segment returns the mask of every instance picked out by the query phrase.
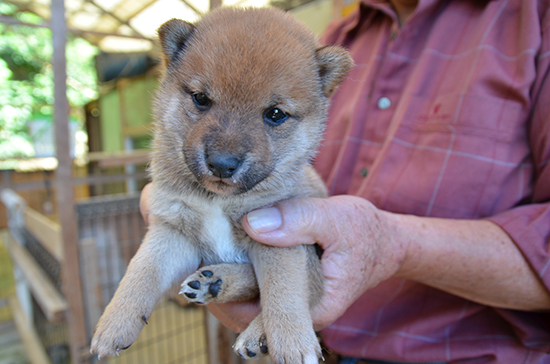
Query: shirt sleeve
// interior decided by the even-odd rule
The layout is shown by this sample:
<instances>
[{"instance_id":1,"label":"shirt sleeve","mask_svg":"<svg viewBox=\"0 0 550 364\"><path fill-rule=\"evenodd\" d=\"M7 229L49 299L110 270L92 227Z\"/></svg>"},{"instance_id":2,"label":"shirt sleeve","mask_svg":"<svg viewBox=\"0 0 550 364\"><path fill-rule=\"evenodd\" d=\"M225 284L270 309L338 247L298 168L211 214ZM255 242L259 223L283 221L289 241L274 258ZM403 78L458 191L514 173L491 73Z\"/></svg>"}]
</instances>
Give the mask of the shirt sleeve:
<instances>
[{"instance_id":1,"label":"shirt sleeve","mask_svg":"<svg viewBox=\"0 0 550 364\"><path fill-rule=\"evenodd\" d=\"M529 201L522 205L489 218L507 232L521 251L546 288L550 291L550 140L550 52L549 25L547 20L542 33L541 49L537 63L538 75L532 91L532 98L534 102L533 111L529 132L532 160L535 167L535 173L533 177L533 192ZM513 326L518 336L524 345L533 349L550 352L550 312L543 313L523 312L498 309L497 312Z\"/></svg>"}]
</instances>

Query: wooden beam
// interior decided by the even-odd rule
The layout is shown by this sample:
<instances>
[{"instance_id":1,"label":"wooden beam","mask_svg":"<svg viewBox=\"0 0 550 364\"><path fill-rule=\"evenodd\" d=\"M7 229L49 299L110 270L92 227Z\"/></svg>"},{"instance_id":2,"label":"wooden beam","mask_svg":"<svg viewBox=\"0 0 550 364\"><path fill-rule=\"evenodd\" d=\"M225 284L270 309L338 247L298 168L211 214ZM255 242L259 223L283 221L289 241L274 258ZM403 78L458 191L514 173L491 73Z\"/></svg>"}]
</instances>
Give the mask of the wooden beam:
<instances>
[{"instance_id":1,"label":"wooden beam","mask_svg":"<svg viewBox=\"0 0 550 364\"><path fill-rule=\"evenodd\" d=\"M107 175L90 176L78 178L73 179L73 186L82 185L90 185L105 184L109 183L125 181L129 177L137 179L143 179L148 178L148 172L138 172L131 174ZM43 190L44 186L44 182L27 182L25 183L19 183L11 185L10 188L16 191ZM133 163L140 164L136 160L131 162ZM109 164L108 162L105 164Z\"/></svg>"},{"instance_id":2,"label":"wooden beam","mask_svg":"<svg viewBox=\"0 0 550 364\"><path fill-rule=\"evenodd\" d=\"M137 126L126 126L122 128L122 132L124 136L137 137L147 136L152 134L153 129L151 125L141 125Z\"/></svg>"},{"instance_id":3,"label":"wooden beam","mask_svg":"<svg viewBox=\"0 0 550 364\"><path fill-rule=\"evenodd\" d=\"M62 266L62 277L64 294L69 306L68 319L71 362L82 364L90 362L90 358L84 355L89 344L86 327L83 299L82 284L80 277L80 260L78 242L78 232L72 176L73 170L70 152L69 113L69 105L67 97L66 46L67 26L65 16L65 5L64 0L51 0L51 24L53 47L54 101L54 111L56 156L58 160L58 167L56 171L56 186L57 208L63 243L64 258Z\"/></svg>"},{"instance_id":4,"label":"wooden beam","mask_svg":"<svg viewBox=\"0 0 550 364\"><path fill-rule=\"evenodd\" d=\"M145 40L152 42L155 40L145 37L141 35L127 35L119 33L105 32L96 31L92 30L87 30L72 28L67 28L68 31L74 34L81 35L85 34L86 35L100 36L101 37L113 36L125 38ZM11 25L19 25L38 28L51 28L49 23L45 22L38 24L23 22L12 17L4 15L0 15L0 23Z\"/></svg>"},{"instance_id":5,"label":"wooden beam","mask_svg":"<svg viewBox=\"0 0 550 364\"><path fill-rule=\"evenodd\" d=\"M15 325L23 343L30 361L33 364L52 364L34 327L29 321L24 312L17 298L13 297L9 299L10 306L14 319Z\"/></svg>"},{"instance_id":6,"label":"wooden beam","mask_svg":"<svg viewBox=\"0 0 550 364\"><path fill-rule=\"evenodd\" d=\"M55 323L65 321L65 315L68 308L66 300L62 296L47 276L46 272L42 269L28 251L12 239L7 232L2 232L2 239L7 246L14 263L20 268L28 284L33 296L36 300L49 322Z\"/></svg>"},{"instance_id":7,"label":"wooden beam","mask_svg":"<svg viewBox=\"0 0 550 364\"><path fill-rule=\"evenodd\" d=\"M97 162L101 168L123 166L126 164L147 164L150 160L151 150L136 149L138 150L127 151L109 152L89 152L86 158L88 162Z\"/></svg>"},{"instance_id":8,"label":"wooden beam","mask_svg":"<svg viewBox=\"0 0 550 364\"><path fill-rule=\"evenodd\" d=\"M41 244L59 263L63 263L63 244L61 232L61 226L56 222L39 213L31 208L27 207L24 212L25 226Z\"/></svg>"},{"instance_id":9,"label":"wooden beam","mask_svg":"<svg viewBox=\"0 0 550 364\"><path fill-rule=\"evenodd\" d=\"M76 179L73 181L75 185L83 184L86 185L96 185L116 182L120 182L124 181L128 178L143 179L147 179L149 176L147 172L136 172L138 173L126 174L115 175L109 176L110 175L96 176L90 176Z\"/></svg>"},{"instance_id":10,"label":"wooden beam","mask_svg":"<svg viewBox=\"0 0 550 364\"><path fill-rule=\"evenodd\" d=\"M126 21L122 19L116 15L112 12L107 11L106 9L95 1L93 0L84 0L92 4L99 9L102 13L110 16L116 20L122 25L124 25L130 28L134 34L141 36L145 38L140 32L131 25L129 21Z\"/></svg>"}]
</instances>

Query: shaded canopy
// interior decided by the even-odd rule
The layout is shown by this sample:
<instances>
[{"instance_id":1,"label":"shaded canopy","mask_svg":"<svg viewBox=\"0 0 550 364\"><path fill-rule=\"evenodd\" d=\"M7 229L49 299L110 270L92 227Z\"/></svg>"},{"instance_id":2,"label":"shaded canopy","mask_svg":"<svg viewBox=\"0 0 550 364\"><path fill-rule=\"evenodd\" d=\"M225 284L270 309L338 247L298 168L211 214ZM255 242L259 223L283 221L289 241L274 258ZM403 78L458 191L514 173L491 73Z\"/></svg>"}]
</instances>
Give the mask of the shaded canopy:
<instances>
[{"instance_id":1,"label":"shaded canopy","mask_svg":"<svg viewBox=\"0 0 550 364\"><path fill-rule=\"evenodd\" d=\"M192 22L197 20L210 9L211 0L65 0L66 14L67 23L69 30L80 35L105 52L147 52L153 48L153 40L156 36L156 30L164 22L172 18L178 18ZM50 0L7 0L6 2L15 5L19 10L32 12L49 21L51 15L50 6ZM264 6L269 4L271 0L212 0L212 2L220 3L224 6ZM278 5L282 4L286 8L302 4L309 1L291 0L277 0ZM15 24L21 24L16 19L4 15L0 17L0 22Z\"/></svg>"}]
</instances>

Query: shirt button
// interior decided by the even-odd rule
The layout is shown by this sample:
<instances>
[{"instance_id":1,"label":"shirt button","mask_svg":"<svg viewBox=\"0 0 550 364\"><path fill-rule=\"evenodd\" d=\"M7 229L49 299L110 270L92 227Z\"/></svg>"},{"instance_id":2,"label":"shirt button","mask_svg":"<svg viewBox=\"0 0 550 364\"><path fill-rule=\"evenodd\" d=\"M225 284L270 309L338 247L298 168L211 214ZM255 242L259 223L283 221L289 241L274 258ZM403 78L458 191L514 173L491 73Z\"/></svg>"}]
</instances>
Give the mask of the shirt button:
<instances>
[{"instance_id":1,"label":"shirt button","mask_svg":"<svg viewBox=\"0 0 550 364\"><path fill-rule=\"evenodd\" d=\"M389 98L385 97L381 97L378 101L377 104L378 108L382 110L386 110L387 109L391 106L391 102Z\"/></svg>"},{"instance_id":2,"label":"shirt button","mask_svg":"<svg viewBox=\"0 0 550 364\"><path fill-rule=\"evenodd\" d=\"M360 174L362 177L366 177L368 174L368 169L366 168L362 168L360 172Z\"/></svg>"}]
</instances>

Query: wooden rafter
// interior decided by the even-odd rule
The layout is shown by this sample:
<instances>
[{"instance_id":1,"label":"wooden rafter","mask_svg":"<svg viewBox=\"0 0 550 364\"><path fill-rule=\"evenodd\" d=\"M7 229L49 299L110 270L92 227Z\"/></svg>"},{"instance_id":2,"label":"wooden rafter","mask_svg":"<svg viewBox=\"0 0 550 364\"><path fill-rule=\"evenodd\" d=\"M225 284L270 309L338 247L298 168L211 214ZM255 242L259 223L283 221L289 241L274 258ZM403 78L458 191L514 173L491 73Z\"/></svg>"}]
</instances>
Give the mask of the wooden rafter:
<instances>
[{"instance_id":1,"label":"wooden rafter","mask_svg":"<svg viewBox=\"0 0 550 364\"><path fill-rule=\"evenodd\" d=\"M146 37L133 27L129 22L130 17L128 20L124 20L119 17L112 12L110 12L93 0L84 0L87 2L93 5L99 9L102 13L108 15L112 17L120 23L121 25L125 25L129 27L135 34L140 36L146 38Z\"/></svg>"},{"instance_id":2,"label":"wooden rafter","mask_svg":"<svg viewBox=\"0 0 550 364\"><path fill-rule=\"evenodd\" d=\"M68 31L74 34L83 35L91 35L104 37L109 36L115 36L119 37L135 39L146 40L153 42L153 40L139 35L127 35L116 33L102 32L90 30L84 30L73 28L67 28ZM51 28L50 23L46 22L38 24L23 22L14 18L10 16L4 15L0 15L0 23L11 25L19 25L32 27L39 28Z\"/></svg>"}]
</instances>

